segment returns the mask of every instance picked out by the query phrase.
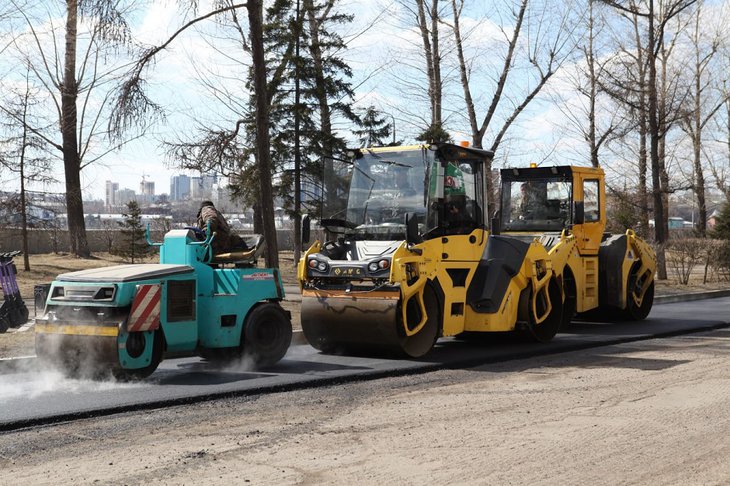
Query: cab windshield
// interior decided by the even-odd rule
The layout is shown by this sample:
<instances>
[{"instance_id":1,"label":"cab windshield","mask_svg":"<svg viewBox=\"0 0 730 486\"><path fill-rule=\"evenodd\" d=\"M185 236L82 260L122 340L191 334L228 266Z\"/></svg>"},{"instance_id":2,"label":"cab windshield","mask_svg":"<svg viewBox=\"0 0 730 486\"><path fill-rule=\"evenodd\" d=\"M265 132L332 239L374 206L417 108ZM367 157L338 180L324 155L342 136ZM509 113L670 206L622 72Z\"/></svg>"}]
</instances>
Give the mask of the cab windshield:
<instances>
[{"instance_id":1,"label":"cab windshield","mask_svg":"<svg viewBox=\"0 0 730 486\"><path fill-rule=\"evenodd\" d=\"M334 161L330 170L325 170L325 197L323 214L325 218L338 221L345 227L368 238L402 239L405 232L404 215L410 212L416 213L420 220L425 220L426 208L427 167L433 159L433 153L423 148L415 150L373 151L364 149L352 162Z\"/></svg>"},{"instance_id":2,"label":"cab windshield","mask_svg":"<svg viewBox=\"0 0 730 486\"><path fill-rule=\"evenodd\" d=\"M340 232L358 239L396 240L405 238L405 214L415 212L421 236L469 233L482 224L483 160L471 152L464 152L453 146L446 144L439 148L415 147L371 150L363 149L350 161L331 161L325 168L325 185L322 224L329 229L338 228Z\"/></svg>"},{"instance_id":3,"label":"cab windshield","mask_svg":"<svg viewBox=\"0 0 730 486\"><path fill-rule=\"evenodd\" d=\"M518 180L504 181L502 187L502 199L501 210L502 230L507 231L560 231L566 227L571 220L571 182L561 179L526 179Z\"/></svg>"}]
</instances>

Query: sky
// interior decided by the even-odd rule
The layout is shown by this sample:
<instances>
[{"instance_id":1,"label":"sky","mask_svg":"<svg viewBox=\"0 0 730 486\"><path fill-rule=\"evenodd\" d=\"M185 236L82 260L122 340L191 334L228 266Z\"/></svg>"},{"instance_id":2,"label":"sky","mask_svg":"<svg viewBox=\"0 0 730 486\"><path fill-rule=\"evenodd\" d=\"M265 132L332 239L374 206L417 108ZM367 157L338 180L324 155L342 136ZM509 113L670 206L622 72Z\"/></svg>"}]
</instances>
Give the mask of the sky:
<instances>
[{"instance_id":1,"label":"sky","mask_svg":"<svg viewBox=\"0 0 730 486\"><path fill-rule=\"evenodd\" d=\"M249 62L241 53L230 33L211 19L180 35L156 60L144 74L149 95L165 109L165 121L153 125L144 135L125 144L122 150L111 152L81 172L85 199L104 199L105 180L117 181L121 188L139 189L141 178L155 182L157 194L169 192L170 177L180 172L161 147L163 140L186 139L199 127L230 128L237 118L235 105L245 103L246 93L242 82ZM373 105L394 121L399 139L411 143L429 118L420 36L409 14L397 0L342 0L341 9L354 15L354 21L341 30L349 48L342 54L353 70L354 103L357 110ZM559 97L562 107L578 109L579 101L570 82L577 58L568 56L544 90L517 119L498 151L496 165L524 165L547 160L580 164L587 163L583 142L565 130L566 114L554 101ZM494 90L494 80L501 68L505 47L505 31L510 32L512 1L467 0L461 21L479 120L483 117ZM523 27L523 36L502 105L496 116L496 127L510 113L514 105L535 84L535 71L525 58L529 43L537 39L547 46L555 29L538 28L538 19L559 19L558 10L567 11L573 27L580 24L584 1L533 0L534 6ZM174 0L141 3L130 18L133 39L144 45L155 45L167 39L181 24L181 15ZM455 141L470 140L470 136L452 43L445 39L443 45L445 90L444 113L447 127ZM43 7L33 11L42 22L34 27L39 31L48 30L50 24L61 25L63 11L44 12L48 2L34 1ZM0 35L0 82L6 84L18 77L14 67L8 68L8 58L2 53L3 39ZM562 46L564 52L580 39L580 29L575 28ZM110 143L99 138L89 151L96 154L106 152ZM338 119L334 127L355 143L348 124ZM210 11L212 0L200 0L199 13ZM110 54L107 58L119 67L129 60ZM0 188L12 188L13 183L0 176ZM35 45L25 36L24 50L31 52ZM488 132L484 145L490 145L494 133ZM22 19L17 19L16 29L24 30ZM44 188L62 191L62 184Z\"/></svg>"}]
</instances>

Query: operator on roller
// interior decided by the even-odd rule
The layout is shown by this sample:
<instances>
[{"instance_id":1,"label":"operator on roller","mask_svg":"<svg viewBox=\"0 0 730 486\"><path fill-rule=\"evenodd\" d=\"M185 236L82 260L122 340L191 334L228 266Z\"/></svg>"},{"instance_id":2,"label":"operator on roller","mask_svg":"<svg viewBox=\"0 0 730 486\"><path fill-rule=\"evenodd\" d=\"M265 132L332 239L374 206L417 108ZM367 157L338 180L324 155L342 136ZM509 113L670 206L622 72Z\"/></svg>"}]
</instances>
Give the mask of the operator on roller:
<instances>
[{"instance_id":1,"label":"operator on roller","mask_svg":"<svg viewBox=\"0 0 730 486\"><path fill-rule=\"evenodd\" d=\"M210 232L215 232L216 234L211 244L214 253L225 253L234 250L246 250L247 246L243 240L239 235L232 233L229 225L225 218L215 207L211 201L207 200L202 202L197 217L197 224L199 228L206 229L210 222Z\"/></svg>"}]
</instances>

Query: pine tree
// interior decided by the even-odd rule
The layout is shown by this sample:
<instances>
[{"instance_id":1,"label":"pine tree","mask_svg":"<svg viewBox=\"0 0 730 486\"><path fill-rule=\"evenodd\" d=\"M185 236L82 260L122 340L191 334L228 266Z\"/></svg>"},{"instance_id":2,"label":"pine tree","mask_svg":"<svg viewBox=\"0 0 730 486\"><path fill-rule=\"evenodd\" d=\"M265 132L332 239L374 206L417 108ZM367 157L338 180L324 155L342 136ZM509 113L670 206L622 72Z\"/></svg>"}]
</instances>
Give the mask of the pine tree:
<instances>
[{"instance_id":1,"label":"pine tree","mask_svg":"<svg viewBox=\"0 0 730 486\"><path fill-rule=\"evenodd\" d=\"M360 140L361 146L365 147L380 146L384 146L388 143L387 140L390 136L392 127L375 107L371 105L367 109L361 120L361 129L357 130L353 130L353 134Z\"/></svg>"},{"instance_id":2,"label":"pine tree","mask_svg":"<svg viewBox=\"0 0 730 486\"><path fill-rule=\"evenodd\" d=\"M712 230L711 235L712 237L725 240L730 240L730 200L724 204L718 217L717 218L717 222Z\"/></svg>"},{"instance_id":3,"label":"pine tree","mask_svg":"<svg viewBox=\"0 0 730 486\"><path fill-rule=\"evenodd\" d=\"M124 221L120 222L122 237L120 242L113 253L134 264L135 260L140 260L146 256L151 252L152 248L147 244L145 236L145 229L142 224L141 217L141 209L136 201L131 201L127 203L127 211L123 213Z\"/></svg>"},{"instance_id":4,"label":"pine tree","mask_svg":"<svg viewBox=\"0 0 730 486\"><path fill-rule=\"evenodd\" d=\"M417 135L416 140L421 141L428 143L449 142L453 141L450 134L445 130L441 124L433 124L418 136Z\"/></svg>"},{"instance_id":5,"label":"pine tree","mask_svg":"<svg viewBox=\"0 0 730 486\"><path fill-rule=\"evenodd\" d=\"M302 201L303 207L300 212L318 213L319 194L306 189L316 187L321 180L325 161L347 149L346 140L333 130L333 122L344 119L359 124L359 119L352 108L354 94L349 79L353 72L340 54L346 50L345 42L337 32L343 25L352 21L352 15L340 13L337 8L338 0L301 0L299 19L293 0L278 0L268 11L267 43L271 57L289 58L290 62L283 64L284 71L271 102L272 138L272 157L283 174L279 182L279 196L283 199L285 208L295 217L294 181L296 174L292 170L295 157L295 140L298 140L301 160ZM296 104L295 85L298 77L300 98ZM298 138L296 132L294 113L299 115ZM297 33L299 41L299 56L296 56Z\"/></svg>"}]
</instances>

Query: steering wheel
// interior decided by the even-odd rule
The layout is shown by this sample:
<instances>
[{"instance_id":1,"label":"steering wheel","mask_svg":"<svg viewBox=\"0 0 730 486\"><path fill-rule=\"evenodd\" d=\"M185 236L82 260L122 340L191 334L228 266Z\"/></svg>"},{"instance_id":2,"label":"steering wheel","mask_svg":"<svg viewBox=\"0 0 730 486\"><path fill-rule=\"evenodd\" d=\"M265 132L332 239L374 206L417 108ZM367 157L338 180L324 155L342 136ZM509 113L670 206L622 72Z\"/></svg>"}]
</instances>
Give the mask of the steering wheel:
<instances>
[{"instance_id":1,"label":"steering wheel","mask_svg":"<svg viewBox=\"0 0 730 486\"><path fill-rule=\"evenodd\" d=\"M192 230L197 240L198 239L199 241L203 241L206 239L206 235L204 230L198 227L192 226L187 226L183 229Z\"/></svg>"}]
</instances>

